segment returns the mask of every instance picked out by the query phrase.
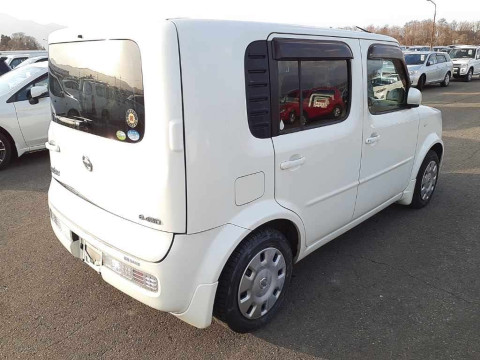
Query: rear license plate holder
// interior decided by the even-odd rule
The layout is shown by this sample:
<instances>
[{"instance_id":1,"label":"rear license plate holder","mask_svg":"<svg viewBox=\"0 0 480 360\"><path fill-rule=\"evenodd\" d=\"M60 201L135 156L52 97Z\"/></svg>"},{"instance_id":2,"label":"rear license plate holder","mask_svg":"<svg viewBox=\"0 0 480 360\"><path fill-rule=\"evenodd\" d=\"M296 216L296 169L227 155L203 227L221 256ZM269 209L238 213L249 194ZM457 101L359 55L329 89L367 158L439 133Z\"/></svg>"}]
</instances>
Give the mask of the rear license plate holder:
<instances>
[{"instance_id":1,"label":"rear license plate holder","mask_svg":"<svg viewBox=\"0 0 480 360\"><path fill-rule=\"evenodd\" d=\"M103 255L102 252L82 239L82 260L88 265L98 272L100 273L100 271L103 259Z\"/></svg>"}]
</instances>

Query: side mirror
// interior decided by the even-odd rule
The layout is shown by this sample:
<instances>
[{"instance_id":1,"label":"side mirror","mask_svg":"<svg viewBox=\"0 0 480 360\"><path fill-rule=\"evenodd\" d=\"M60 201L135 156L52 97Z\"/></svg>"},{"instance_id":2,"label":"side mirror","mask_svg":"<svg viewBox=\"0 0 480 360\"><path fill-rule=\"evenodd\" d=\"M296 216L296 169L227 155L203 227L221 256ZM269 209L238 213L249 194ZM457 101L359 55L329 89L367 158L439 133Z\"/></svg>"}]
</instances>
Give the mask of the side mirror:
<instances>
[{"instance_id":1,"label":"side mirror","mask_svg":"<svg viewBox=\"0 0 480 360\"><path fill-rule=\"evenodd\" d=\"M422 94L418 89L411 87L410 87L408 91L407 102L407 104L413 107L418 107L420 104L421 106L422 98Z\"/></svg>"},{"instance_id":2,"label":"side mirror","mask_svg":"<svg viewBox=\"0 0 480 360\"><path fill-rule=\"evenodd\" d=\"M44 85L42 86L33 86L30 91L31 97L32 98L38 98L48 93L48 87Z\"/></svg>"},{"instance_id":3,"label":"side mirror","mask_svg":"<svg viewBox=\"0 0 480 360\"><path fill-rule=\"evenodd\" d=\"M433 60L429 60L427 63L427 67L428 66L434 65L434 64Z\"/></svg>"},{"instance_id":4,"label":"side mirror","mask_svg":"<svg viewBox=\"0 0 480 360\"><path fill-rule=\"evenodd\" d=\"M36 104L38 103L38 99L45 96L48 92L48 87L46 86L33 86L28 93L28 98L31 105Z\"/></svg>"}]
</instances>

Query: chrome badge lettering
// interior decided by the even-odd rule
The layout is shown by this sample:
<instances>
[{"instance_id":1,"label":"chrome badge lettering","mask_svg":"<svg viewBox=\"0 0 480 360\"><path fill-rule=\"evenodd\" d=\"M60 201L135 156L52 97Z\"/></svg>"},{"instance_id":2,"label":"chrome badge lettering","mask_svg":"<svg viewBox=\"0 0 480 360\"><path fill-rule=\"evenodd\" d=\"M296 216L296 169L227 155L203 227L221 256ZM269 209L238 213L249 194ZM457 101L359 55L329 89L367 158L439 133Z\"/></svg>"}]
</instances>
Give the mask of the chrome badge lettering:
<instances>
[{"instance_id":1,"label":"chrome badge lettering","mask_svg":"<svg viewBox=\"0 0 480 360\"><path fill-rule=\"evenodd\" d=\"M162 225L161 220L154 218L150 217L146 217L143 215L139 215L139 219L141 220L148 221L148 222L153 223L157 225Z\"/></svg>"}]
</instances>

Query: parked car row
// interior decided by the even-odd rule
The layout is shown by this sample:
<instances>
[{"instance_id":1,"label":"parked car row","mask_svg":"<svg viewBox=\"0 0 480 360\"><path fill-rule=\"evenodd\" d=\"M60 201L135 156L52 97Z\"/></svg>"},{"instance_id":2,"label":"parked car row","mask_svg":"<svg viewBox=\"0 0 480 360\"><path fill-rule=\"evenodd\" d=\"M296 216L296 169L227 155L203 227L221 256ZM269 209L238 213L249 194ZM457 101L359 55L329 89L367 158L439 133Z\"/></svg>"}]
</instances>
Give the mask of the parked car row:
<instances>
[{"instance_id":1,"label":"parked car row","mask_svg":"<svg viewBox=\"0 0 480 360\"><path fill-rule=\"evenodd\" d=\"M4 52L0 53L0 76L9 71L19 66L39 62L48 61L48 56L47 52L39 52L41 51L26 53L16 51L14 52Z\"/></svg>"},{"instance_id":2,"label":"parked car row","mask_svg":"<svg viewBox=\"0 0 480 360\"><path fill-rule=\"evenodd\" d=\"M480 46L473 46L463 45L449 49L449 52L421 51L404 51L405 60L409 70L410 77L412 84L421 90L427 84L439 84L444 87L449 85L451 77L460 78L467 82L471 81L473 76L480 75Z\"/></svg>"}]
</instances>

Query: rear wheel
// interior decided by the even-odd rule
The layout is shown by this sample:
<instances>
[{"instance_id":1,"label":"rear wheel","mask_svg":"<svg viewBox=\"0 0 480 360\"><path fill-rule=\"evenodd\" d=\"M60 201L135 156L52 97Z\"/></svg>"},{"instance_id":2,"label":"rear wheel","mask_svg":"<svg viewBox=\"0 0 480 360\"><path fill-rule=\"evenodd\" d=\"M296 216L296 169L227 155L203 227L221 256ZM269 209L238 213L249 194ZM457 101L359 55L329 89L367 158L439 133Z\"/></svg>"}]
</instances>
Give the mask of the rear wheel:
<instances>
[{"instance_id":1,"label":"rear wheel","mask_svg":"<svg viewBox=\"0 0 480 360\"><path fill-rule=\"evenodd\" d=\"M436 153L431 149L427 154L421 166L417 175L414 193L412 201L411 207L416 208L421 208L427 205L430 201L432 197L435 190L438 178L439 168L439 159Z\"/></svg>"},{"instance_id":2,"label":"rear wheel","mask_svg":"<svg viewBox=\"0 0 480 360\"><path fill-rule=\"evenodd\" d=\"M7 167L11 160L13 151L13 146L14 146L11 141L7 136L2 133L0 133L0 170L1 170Z\"/></svg>"},{"instance_id":3,"label":"rear wheel","mask_svg":"<svg viewBox=\"0 0 480 360\"><path fill-rule=\"evenodd\" d=\"M237 332L246 332L256 330L269 322L279 310L284 299L284 295L289 285L292 271L292 252L285 236L276 229L267 228L255 232L242 242L232 254L221 274L215 301L214 314L221 320L225 321L231 329Z\"/></svg>"},{"instance_id":4,"label":"rear wheel","mask_svg":"<svg viewBox=\"0 0 480 360\"><path fill-rule=\"evenodd\" d=\"M443 81L441 84L442 87L447 87L449 85L451 76L450 73L451 72L447 72Z\"/></svg>"},{"instance_id":5,"label":"rear wheel","mask_svg":"<svg viewBox=\"0 0 480 360\"><path fill-rule=\"evenodd\" d=\"M417 89L421 91L421 89L422 91L425 85L426 79L425 75L421 75L418 81L417 85Z\"/></svg>"},{"instance_id":6,"label":"rear wheel","mask_svg":"<svg viewBox=\"0 0 480 360\"><path fill-rule=\"evenodd\" d=\"M292 124L294 123L296 119L296 115L294 111L292 111L289 115L289 123Z\"/></svg>"},{"instance_id":7,"label":"rear wheel","mask_svg":"<svg viewBox=\"0 0 480 360\"><path fill-rule=\"evenodd\" d=\"M465 76L465 78L464 78L466 82L470 82L472 80L473 74L473 68L470 68L468 72Z\"/></svg>"}]
</instances>

